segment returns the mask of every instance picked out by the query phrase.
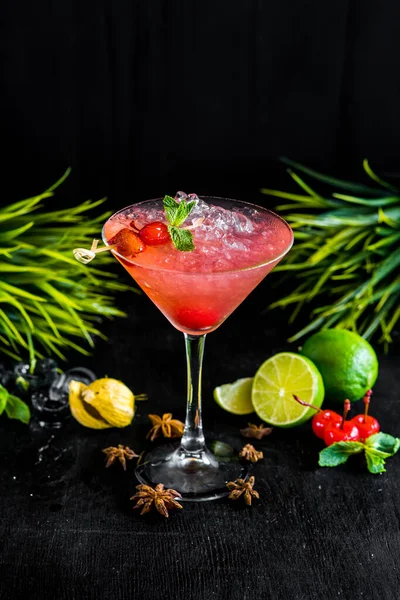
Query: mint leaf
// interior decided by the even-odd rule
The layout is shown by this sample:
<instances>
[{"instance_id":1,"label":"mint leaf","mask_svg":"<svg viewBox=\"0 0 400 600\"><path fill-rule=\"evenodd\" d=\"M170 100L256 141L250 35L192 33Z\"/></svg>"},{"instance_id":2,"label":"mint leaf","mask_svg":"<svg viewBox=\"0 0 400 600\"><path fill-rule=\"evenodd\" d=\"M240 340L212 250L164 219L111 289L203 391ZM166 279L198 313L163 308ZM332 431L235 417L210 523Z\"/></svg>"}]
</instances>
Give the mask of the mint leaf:
<instances>
[{"instance_id":1,"label":"mint leaf","mask_svg":"<svg viewBox=\"0 0 400 600\"><path fill-rule=\"evenodd\" d=\"M193 251L194 249L193 237L190 231L173 226L168 227L171 239L176 249L180 251Z\"/></svg>"},{"instance_id":2,"label":"mint leaf","mask_svg":"<svg viewBox=\"0 0 400 600\"><path fill-rule=\"evenodd\" d=\"M383 432L379 432L367 438L365 442L366 450L371 448L379 452L382 457L384 457L383 454L386 454L386 457L392 456L399 450L400 446L400 439L384 433Z\"/></svg>"},{"instance_id":3,"label":"mint leaf","mask_svg":"<svg viewBox=\"0 0 400 600\"><path fill-rule=\"evenodd\" d=\"M385 472L385 459L394 455L400 449L400 439L384 433L382 431L367 438L365 442L365 453L368 470L374 474Z\"/></svg>"},{"instance_id":4,"label":"mint leaf","mask_svg":"<svg viewBox=\"0 0 400 600\"><path fill-rule=\"evenodd\" d=\"M377 474L382 473L386 471L385 466L385 462L384 458L377 456L373 453L366 450L365 454L368 470L373 474Z\"/></svg>"},{"instance_id":5,"label":"mint leaf","mask_svg":"<svg viewBox=\"0 0 400 600\"><path fill-rule=\"evenodd\" d=\"M344 441L335 443L322 450L319 455L319 465L326 467L335 467L346 462L350 455L360 453L364 448L364 444L357 442L346 442Z\"/></svg>"},{"instance_id":6,"label":"mint leaf","mask_svg":"<svg viewBox=\"0 0 400 600\"><path fill-rule=\"evenodd\" d=\"M170 224L178 227L183 224L183 223L189 215L192 210L196 204L195 201L188 202L188 203L183 200L179 203L178 208L177 213L176 213L174 222Z\"/></svg>"},{"instance_id":7,"label":"mint leaf","mask_svg":"<svg viewBox=\"0 0 400 600\"><path fill-rule=\"evenodd\" d=\"M389 453L384 452L373 448L369 448L365 447L365 452L374 456L384 459L391 457L392 455Z\"/></svg>"},{"instance_id":8,"label":"mint leaf","mask_svg":"<svg viewBox=\"0 0 400 600\"><path fill-rule=\"evenodd\" d=\"M180 205L175 199L170 196L165 196L163 200L163 204L164 208L167 218L168 222L172 225L174 225L175 219Z\"/></svg>"},{"instance_id":9,"label":"mint leaf","mask_svg":"<svg viewBox=\"0 0 400 600\"><path fill-rule=\"evenodd\" d=\"M17 397L9 394L7 400L5 410L8 417L10 418L19 420L26 424L28 424L30 420L30 410L26 403Z\"/></svg>"},{"instance_id":10,"label":"mint leaf","mask_svg":"<svg viewBox=\"0 0 400 600\"><path fill-rule=\"evenodd\" d=\"M184 198L179 202L170 196L165 196L163 200L164 209L169 223L168 229L173 243L176 248L181 251L190 251L194 250L194 246L192 233L187 230L179 229L189 215L196 203L195 201L186 202Z\"/></svg>"},{"instance_id":11,"label":"mint leaf","mask_svg":"<svg viewBox=\"0 0 400 600\"><path fill-rule=\"evenodd\" d=\"M0 386L0 415L3 413L6 406L8 397L9 395L7 390L1 384Z\"/></svg>"},{"instance_id":12,"label":"mint leaf","mask_svg":"<svg viewBox=\"0 0 400 600\"><path fill-rule=\"evenodd\" d=\"M163 200L163 204L166 215L170 225L179 227L178 226L182 225L194 207L196 203L195 201L187 202L184 198L179 202L170 196L165 196Z\"/></svg>"}]
</instances>

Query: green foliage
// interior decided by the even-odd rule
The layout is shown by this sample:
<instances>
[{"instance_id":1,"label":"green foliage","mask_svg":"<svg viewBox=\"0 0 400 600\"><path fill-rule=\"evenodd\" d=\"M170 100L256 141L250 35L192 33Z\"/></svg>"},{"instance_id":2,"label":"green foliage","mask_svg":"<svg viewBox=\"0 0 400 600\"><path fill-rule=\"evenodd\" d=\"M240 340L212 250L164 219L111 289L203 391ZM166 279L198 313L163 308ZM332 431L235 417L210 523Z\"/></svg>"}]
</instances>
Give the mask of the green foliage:
<instances>
[{"instance_id":1,"label":"green foliage","mask_svg":"<svg viewBox=\"0 0 400 600\"><path fill-rule=\"evenodd\" d=\"M293 291L269 307L292 308L290 323L303 311L308 309L309 323L292 337L293 341L321 328L337 327L353 330L368 339L374 336L387 348L392 341L391 334L400 317L400 255L399 251L400 235L400 190L378 177L371 169L366 159L363 164L366 173L379 187L347 182L323 175L287 159L282 160L291 167L287 171L304 193L296 194L267 189L262 189L263 193L292 201L277 207L294 229L295 243L285 260L274 269L274 273L279 273L279 282L291 281ZM334 189L333 194L322 194L311 188L292 168Z\"/></svg>"},{"instance_id":2,"label":"green foliage","mask_svg":"<svg viewBox=\"0 0 400 600\"><path fill-rule=\"evenodd\" d=\"M128 289L107 267L114 259L106 253L102 255L100 268L87 268L76 261L71 253L74 247L90 247L93 238L99 236L103 224L111 213L104 213L94 217L87 214L102 205L105 199L97 201L86 201L76 207L58 210L54 201L48 202L55 190L69 174L68 169L60 180L40 195L0 208L0 351L18 360L29 355L32 366L37 356L41 358L45 354L65 359L65 350L72 349L88 355L88 347L94 347L93 336L104 337L99 328L99 324L104 317L126 316L115 305L114 296L116 292ZM44 210L44 201L53 209L48 211Z\"/></svg>"},{"instance_id":3,"label":"green foliage","mask_svg":"<svg viewBox=\"0 0 400 600\"><path fill-rule=\"evenodd\" d=\"M27 404L17 397L11 394L0 384L0 416L5 410L5 412L9 418L16 419L26 424L29 424L30 418L30 410Z\"/></svg>"}]
</instances>

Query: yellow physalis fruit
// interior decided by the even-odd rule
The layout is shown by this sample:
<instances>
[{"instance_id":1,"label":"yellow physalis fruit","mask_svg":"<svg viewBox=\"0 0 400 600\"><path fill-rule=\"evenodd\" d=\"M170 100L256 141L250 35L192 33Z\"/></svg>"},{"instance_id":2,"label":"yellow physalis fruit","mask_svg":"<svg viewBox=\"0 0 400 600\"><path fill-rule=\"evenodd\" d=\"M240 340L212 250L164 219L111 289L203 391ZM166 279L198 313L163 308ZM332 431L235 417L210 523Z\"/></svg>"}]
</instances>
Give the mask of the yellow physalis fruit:
<instances>
[{"instance_id":1,"label":"yellow physalis fruit","mask_svg":"<svg viewBox=\"0 0 400 600\"><path fill-rule=\"evenodd\" d=\"M103 378L92 382L88 387L81 382L73 381L70 382L70 389L69 400L71 412L77 421L84 426L96 429L101 429L113 427L124 427L129 425L134 417L135 409L135 395L121 382L111 378Z\"/></svg>"},{"instance_id":2,"label":"yellow physalis fruit","mask_svg":"<svg viewBox=\"0 0 400 600\"><path fill-rule=\"evenodd\" d=\"M71 380L69 388L69 403L71 412L74 418L83 426L95 429L102 429L109 428L112 426L104 420L97 411L84 402L81 394L87 387L86 385L78 381Z\"/></svg>"}]
</instances>

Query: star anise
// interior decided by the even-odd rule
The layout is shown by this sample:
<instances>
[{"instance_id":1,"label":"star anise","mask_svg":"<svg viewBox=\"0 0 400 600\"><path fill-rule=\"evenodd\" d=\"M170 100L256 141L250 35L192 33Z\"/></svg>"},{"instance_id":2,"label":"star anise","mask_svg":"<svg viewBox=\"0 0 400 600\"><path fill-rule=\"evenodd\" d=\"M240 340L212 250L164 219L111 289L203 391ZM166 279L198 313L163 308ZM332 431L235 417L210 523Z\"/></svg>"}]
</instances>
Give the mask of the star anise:
<instances>
[{"instance_id":1,"label":"star anise","mask_svg":"<svg viewBox=\"0 0 400 600\"><path fill-rule=\"evenodd\" d=\"M152 427L148 433L146 437L152 441L156 438L162 435L167 438L174 438L183 436L184 427L184 423L171 417L174 416L170 413L166 413L161 417L157 415L153 414L149 414L148 416L152 424Z\"/></svg>"},{"instance_id":2,"label":"star anise","mask_svg":"<svg viewBox=\"0 0 400 600\"><path fill-rule=\"evenodd\" d=\"M134 458L139 456L132 450L128 446L124 446L119 443L118 447L109 447L102 450L102 452L106 454L107 457L106 468L110 466L118 459L120 462L124 470L126 470L126 459L131 460Z\"/></svg>"},{"instance_id":3,"label":"star anise","mask_svg":"<svg viewBox=\"0 0 400 600\"><path fill-rule=\"evenodd\" d=\"M248 427L240 430L240 432L243 437L250 438L258 439L259 440L268 435L272 432L273 428L265 426L264 424L256 425L248 422Z\"/></svg>"},{"instance_id":4,"label":"star anise","mask_svg":"<svg viewBox=\"0 0 400 600\"><path fill-rule=\"evenodd\" d=\"M182 505L177 502L174 498L181 498L181 494L175 490L171 489L164 489L164 485L160 483L155 488L142 484L135 487L139 491L130 499L137 501L134 509L142 507L140 514L142 515L150 511L153 505L159 513L165 517L169 516L167 509L172 509L176 508L183 509Z\"/></svg>"},{"instance_id":5,"label":"star anise","mask_svg":"<svg viewBox=\"0 0 400 600\"><path fill-rule=\"evenodd\" d=\"M258 460L263 459L263 452L261 451L257 451L254 447L254 446L250 444L246 444L240 451L239 453L239 457L243 458L247 461L254 463L258 462Z\"/></svg>"},{"instance_id":6,"label":"star anise","mask_svg":"<svg viewBox=\"0 0 400 600\"><path fill-rule=\"evenodd\" d=\"M252 497L259 499L259 493L255 490L253 488L255 481L255 477L251 476L246 482L242 479L238 479L233 482L227 483L227 486L231 491L227 498L232 500L236 500L243 495L246 505L250 506L252 503Z\"/></svg>"}]
</instances>

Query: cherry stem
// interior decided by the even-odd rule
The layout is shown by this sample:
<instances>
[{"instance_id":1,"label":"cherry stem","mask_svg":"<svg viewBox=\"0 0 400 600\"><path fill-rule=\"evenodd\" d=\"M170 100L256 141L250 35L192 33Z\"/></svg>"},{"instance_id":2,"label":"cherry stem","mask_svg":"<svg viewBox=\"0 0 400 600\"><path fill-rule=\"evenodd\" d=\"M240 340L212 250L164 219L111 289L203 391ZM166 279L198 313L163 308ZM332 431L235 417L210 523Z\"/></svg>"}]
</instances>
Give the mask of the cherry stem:
<instances>
[{"instance_id":1,"label":"cherry stem","mask_svg":"<svg viewBox=\"0 0 400 600\"><path fill-rule=\"evenodd\" d=\"M366 419L367 419L370 400L372 394L372 390L368 390L365 395L363 399L364 405L365 405L364 414L364 423L366 423Z\"/></svg>"},{"instance_id":2,"label":"cherry stem","mask_svg":"<svg viewBox=\"0 0 400 600\"><path fill-rule=\"evenodd\" d=\"M346 418L351 406L350 400L346 399L344 403L344 408L341 426L342 431L344 427L344 423L346 419Z\"/></svg>"},{"instance_id":3,"label":"cherry stem","mask_svg":"<svg viewBox=\"0 0 400 600\"><path fill-rule=\"evenodd\" d=\"M304 406L306 406L315 410L318 412L323 412L322 409L319 408L313 405L301 400L300 399L297 395L293 394L292 394L294 399L300 404Z\"/></svg>"}]
</instances>

